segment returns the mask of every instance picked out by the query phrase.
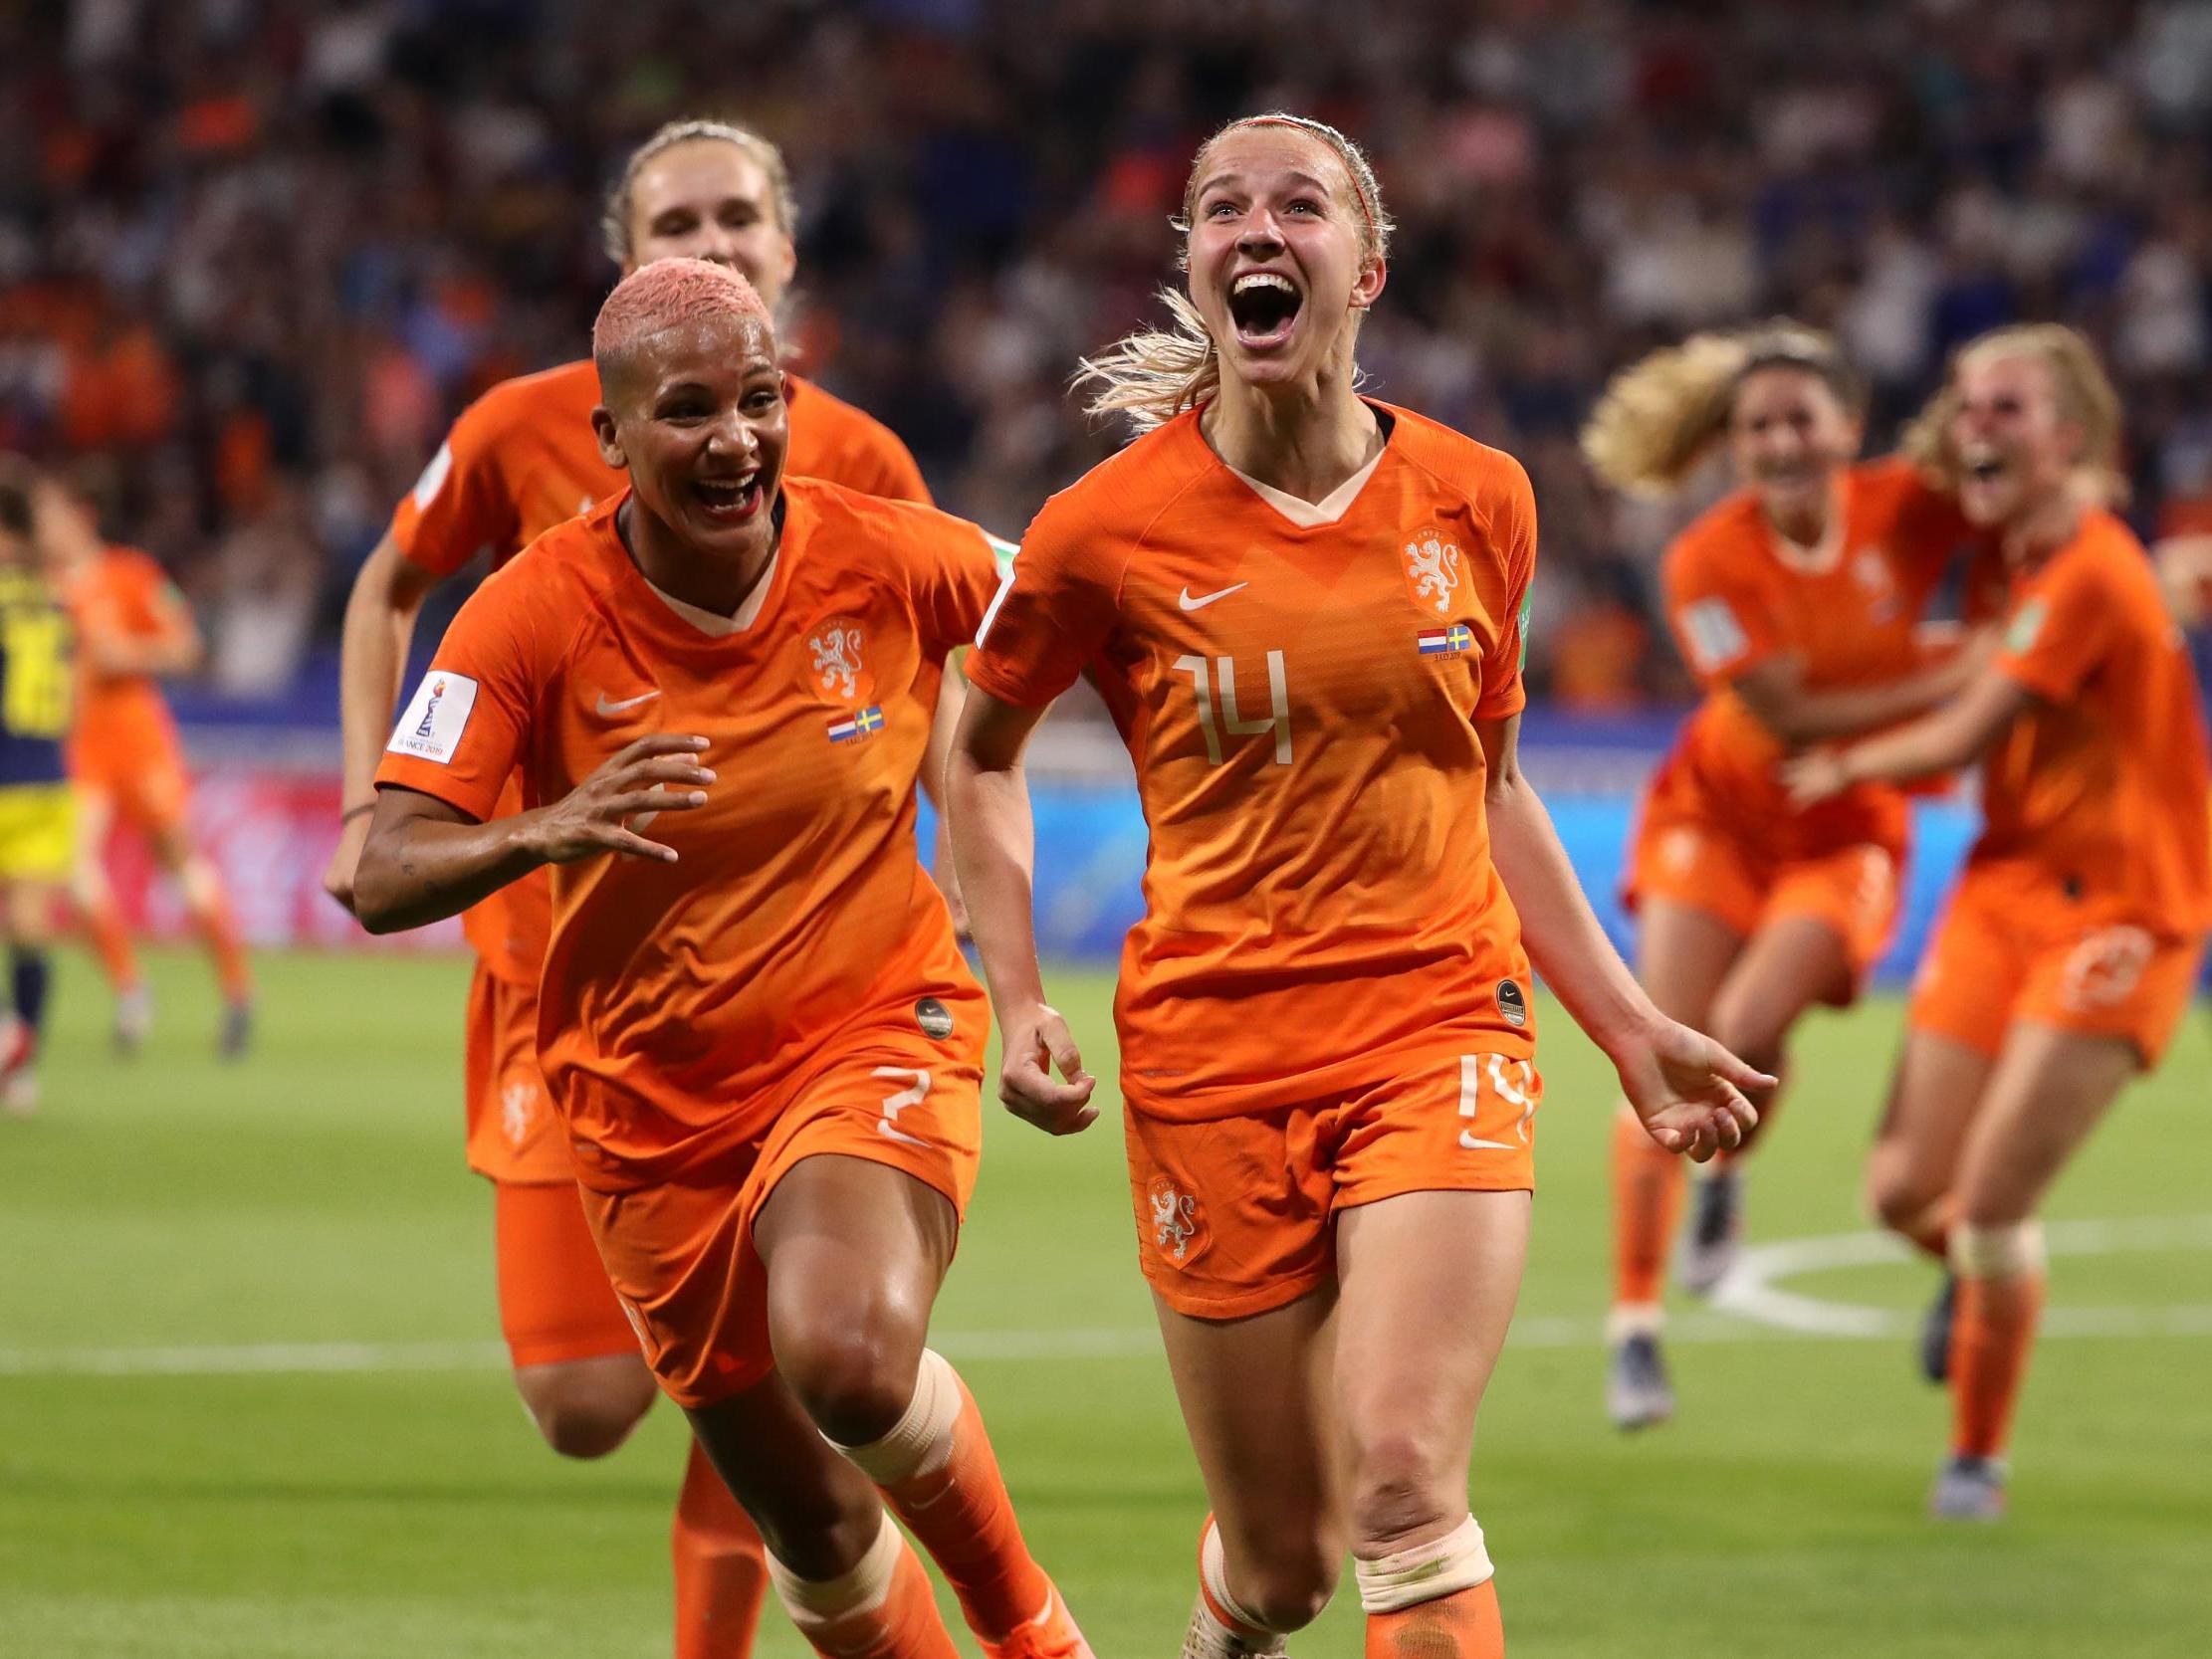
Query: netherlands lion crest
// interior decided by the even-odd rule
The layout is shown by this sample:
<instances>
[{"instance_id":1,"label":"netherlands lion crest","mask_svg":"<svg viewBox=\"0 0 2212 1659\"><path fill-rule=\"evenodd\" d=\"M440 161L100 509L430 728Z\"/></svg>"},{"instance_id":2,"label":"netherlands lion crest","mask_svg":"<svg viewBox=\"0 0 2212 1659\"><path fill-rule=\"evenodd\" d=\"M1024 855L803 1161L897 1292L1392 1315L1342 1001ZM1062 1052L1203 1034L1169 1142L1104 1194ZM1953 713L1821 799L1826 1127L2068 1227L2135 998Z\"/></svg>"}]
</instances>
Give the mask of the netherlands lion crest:
<instances>
[{"instance_id":1,"label":"netherlands lion crest","mask_svg":"<svg viewBox=\"0 0 2212 1659\"><path fill-rule=\"evenodd\" d=\"M822 623L807 640L810 685L818 694L848 704L871 702L872 682L862 659L863 631L859 621L840 616Z\"/></svg>"},{"instance_id":2,"label":"netherlands lion crest","mask_svg":"<svg viewBox=\"0 0 2212 1659\"><path fill-rule=\"evenodd\" d=\"M1195 1196L1180 1189L1167 1176L1156 1176L1148 1185L1147 1194L1150 1210L1149 1223L1157 1249L1171 1264L1185 1265L1203 1251L1205 1244Z\"/></svg>"},{"instance_id":3,"label":"netherlands lion crest","mask_svg":"<svg viewBox=\"0 0 2212 1659\"><path fill-rule=\"evenodd\" d=\"M1416 531L1401 547L1408 584L1416 603L1439 616L1447 615L1462 582L1462 557L1459 547L1434 526Z\"/></svg>"},{"instance_id":4,"label":"netherlands lion crest","mask_svg":"<svg viewBox=\"0 0 2212 1659\"><path fill-rule=\"evenodd\" d=\"M502 1093L502 1128L511 1144L519 1148L529 1137L536 1115L535 1111L537 1090L533 1084L523 1078L512 1078L504 1087Z\"/></svg>"}]
</instances>

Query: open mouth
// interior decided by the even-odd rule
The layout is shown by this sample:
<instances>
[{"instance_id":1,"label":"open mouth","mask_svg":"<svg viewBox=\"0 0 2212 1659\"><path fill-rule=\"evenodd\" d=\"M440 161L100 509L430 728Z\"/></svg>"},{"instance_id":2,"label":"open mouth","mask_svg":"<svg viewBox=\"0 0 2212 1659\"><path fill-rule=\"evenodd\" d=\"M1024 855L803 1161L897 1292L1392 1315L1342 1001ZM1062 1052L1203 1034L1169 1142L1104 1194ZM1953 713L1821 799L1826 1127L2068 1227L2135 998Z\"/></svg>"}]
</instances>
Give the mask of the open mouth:
<instances>
[{"instance_id":1,"label":"open mouth","mask_svg":"<svg viewBox=\"0 0 2212 1659\"><path fill-rule=\"evenodd\" d=\"M1244 274L1233 281L1228 298L1228 311L1239 344L1248 349L1264 349L1281 344L1292 332L1302 305L1303 295L1289 278L1276 272L1256 272Z\"/></svg>"},{"instance_id":2,"label":"open mouth","mask_svg":"<svg viewBox=\"0 0 2212 1659\"><path fill-rule=\"evenodd\" d=\"M741 477L729 479L702 479L691 481L690 492L694 501L709 520L734 524L749 520L761 508L764 496L761 473L757 470Z\"/></svg>"},{"instance_id":3,"label":"open mouth","mask_svg":"<svg viewBox=\"0 0 2212 1659\"><path fill-rule=\"evenodd\" d=\"M2009 470L2007 459L1997 450L1976 447L1965 451L1960 457L1962 469L1967 479L1977 483L1988 484L2000 480Z\"/></svg>"}]
</instances>

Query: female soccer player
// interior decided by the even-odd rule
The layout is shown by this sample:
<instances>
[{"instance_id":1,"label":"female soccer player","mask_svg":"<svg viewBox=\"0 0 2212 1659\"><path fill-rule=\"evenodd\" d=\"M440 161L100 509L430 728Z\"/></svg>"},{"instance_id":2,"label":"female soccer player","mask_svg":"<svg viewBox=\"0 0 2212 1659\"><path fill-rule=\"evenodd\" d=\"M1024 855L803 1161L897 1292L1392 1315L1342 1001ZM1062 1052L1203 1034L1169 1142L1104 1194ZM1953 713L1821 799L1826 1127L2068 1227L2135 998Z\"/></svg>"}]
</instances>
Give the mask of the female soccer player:
<instances>
[{"instance_id":1,"label":"female soccer player","mask_svg":"<svg viewBox=\"0 0 2212 1659\"><path fill-rule=\"evenodd\" d=\"M193 843L187 820L190 782L176 728L155 677L191 671L202 655L199 630L181 594L147 553L101 541L89 503L55 487L53 512L47 514L78 638L79 700L66 753L80 818L74 894L115 996L113 1039L121 1052L135 1053L149 1032L153 1008L118 905L106 874L106 849L117 819L142 836L162 869L176 881L213 960L224 1004L217 1048L226 1059L243 1055L250 1036L254 984L220 871Z\"/></svg>"},{"instance_id":2,"label":"female soccer player","mask_svg":"<svg viewBox=\"0 0 2212 1659\"><path fill-rule=\"evenodd\" d=\"M2101 503L2115 497L2118 403L2090 345L2070 329L2041 325L2000 329L1963 347L1907 447L1955 491L1968 517L1999 533L2012 582L2001 650L1953 703L1891 732L1791 762L1790 782L1800 801L1830 800L1867 781L1905 782L1983 759L1983 832L1970 854L1916 987L1899 1075L1870 1166L1871 1201L1888 1226L1925 1247L1945 1249L1959 1285L1947 1360L1954 1410L1951 1449L1931 1496L1936 1516L1987 1521L2003 1514L2006 1438L2043 1299L2045 1265L2035 1216L2045 1192L2130 1076L2156 1064L2188 1000L2212 916L2212 849L2204 727L2193 674L2142 546Z\"/></svg>"},{"instance_id":3,"label":"female soccer player","mask_svg":"<svg viewBox=\"0 0 2212 1659\"><path fill-rule=\"evenodd\" d=\"M1517 1294L1528 1222L1536 1108L1531 959L1618 1067L1629 1100L1662 1145L1705 1158L1756 1119L1739 1091L1772 1082L1657 1010L1607 944L1515 757L1523 618L1536 547L1532 493L1518 464L1417 415L1355 395L1358 321L1383 291L1388 224L1368 162L1340 132L1298 116L1235 120L1198 151L1184 200L1186 295L1169 295L1177 331L1133 336L1089 368L1104 387L1093 408L1133 414L1145 435L1044 507L969 662L971 696L948 777L956 851L1004 1039L1001 1097L1051 1134L1081 1130L1098 1112L1068 1026L1044 1001L1031 933L1030 820L1019 755L1048 703L1090 669L1134 756L1151 835L1147 913L1125 949L1117 1007L1133 1202L1171 1366L1211 1499L1189 1654L1270 1654L1327 1601L1350 1544L1374 1654L1493 1655L1503 1650L1489 1559L1465 1499L1473 1419Z\"/></svg>"},{"instance_id":4,"label":"female soccer player","mask_svg":"<svg viewBox=\"0 0 2212 1659\"><path fill-rule=\"evenodd\" d=\"M469 999L465 1094L468 1163L494 1184L498 1297L518 1388L548 1443L565 1456L601 1457L622 1443L655 1396L655 1386L594 1250L576 1199L572 1163L538 1071L537 989L551 918L548 880L535 874L491 895L464 918L478 963ZM345 904L374 802L370 785L398 694L414 620L427 591L487 547L503 562L542 532L619 491L623 477L599 458L590 422L601 389L589 358L499 384L462 415L360 573L348 605L343 639L344 824L325 884ZM722 121L690 120L667 124L632 154L603 215L605 249L624 273L673 254L703 257L743 273L773 308L793 276L795 208L783 155L760 134ZM743 1659L767 1584L759 1538L696 1449L685 1476L672 1531L677 1659ZM927 502L928 494L912 458L891 431L811 383L789 378L789 471L888 497ZM950 723L942 720L923 777L939 776ZM916 693L937 695L927 675Z\"/></svg>"},{"instance_id":5,"label":"female soccer player","mask_svg":"<svg viewBox=\"0 0 2212 1659\"><path fill-rule=\"evenodd\" d=\"M1923 642L1917 624L1952 554L1972 533L1959 512L1901 460L1856 463L1863 436L1860 388L1828 335L1781 321L1744 332L1704 334L1651 354L1616 377L1584 430L1584 451L1598 474L1617 488L1650 496L1674 490L1723 441L1743 487L1690 524L1666 550L1661 573L1665 607L1684 660L1707 691L1646 792L1630 854L1629 902L1639 917L1639 977L1657 1004L1768 1073L1784 1075L1786 1036L1810 1005L1852 1003L1892 929L1908 819L1901 791L1869 784L1808 812L1793 808L1772 768L1790 748L1861 732L1924 712L1963 686L1975 658ZM1681 1160L1652 1143L1633 1114L1621 1113L1612 1143L1616 1250L1607 1409L1625 1430L1666 1420L1674 1404L1659 1348L1661 1268L1685 1185ZM1728 1156L1705 1177L1679 1274L1690 1290L1709 1293L1732 1261L1741 1229L1740 1160ZM1756 1102L1770 1123L1775 1101Z\"/></svg>"},{"instance_id":6,"label":"female soccer player","mask_svg":"<svg viewBox=\"0 0 2212 1659\"><path fill-rule=\"evenodd\" d=\"M452 915L541 866L553 866L553 923L540 989L540 1061L569 1138L592 1235L660 1386L687 1410L706 1453L763 1531L777 1591L810 1642L828 1655L952 1655L923 1572L877 1499L877 1484L940 1562L990 1655L1089 1654L1021 1538L975 1405L948 1364L924 1347L928 1312L951 1256L977 1160L986 1009L938 894L915 859L913 779L932 725L933 701L917 695L979 623L998 568L984 532L929 509L782 475L786 443L783 383L769 310L743 277L701 260L666 260L628 276L600 310L593 345L604 400L591 417L601 456L632 488L547 534L479 590L456 618L388 744L354 898L363 923L379 933ZM518 767L529 810L498 810Z\"/></svg>"}]
</instances>

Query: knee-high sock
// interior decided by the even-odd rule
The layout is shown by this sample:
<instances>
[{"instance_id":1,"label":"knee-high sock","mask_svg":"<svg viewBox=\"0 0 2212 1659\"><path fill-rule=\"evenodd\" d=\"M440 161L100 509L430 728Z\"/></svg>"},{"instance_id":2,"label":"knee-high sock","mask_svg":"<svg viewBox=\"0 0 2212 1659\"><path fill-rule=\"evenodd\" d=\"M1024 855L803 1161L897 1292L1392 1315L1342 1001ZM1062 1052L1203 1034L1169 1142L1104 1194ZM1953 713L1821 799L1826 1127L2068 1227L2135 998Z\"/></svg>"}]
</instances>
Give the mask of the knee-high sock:
<instances>
[{"instance_id":1,"label":"knee-high sock","mask_svg":"<svg viewBox=\"0 0 2212 1659\"><path fill-rule=\"evenodd\" d=\"M912 1402L898 1424L876 1442L838 1448L884 1492L895 1512L932 1556L958 1595L970 1627L983 1641L996 1642L1049 1611L1052 1585L1027 1550L980 1413L964 1383L944 1358L925 1349Z\"/></svg>"},{"instance_id":2,"label":"knee-high sock","mask_svg":"<svg viewBox=\"0 0 2212 1659\"><path fill-rule=\"evenodd\" d=\"M926 1571L887 1514L876 1542L858 1563L835 1580L803 1580L770 1556L770 1572L777 1594L802 1635L822 1659L959 1659L951 1636L939 1615Z\"/></svg>"},{"instance_id":3,"label":"knee-high sock","mask_svg":"<svg viewBox=\"0 0 2212 1659\"><path fill-rule=\"evenodd\" d=\"M83 908L84 926L111 988L117 995L134 989L141 983L141 973L132 943L119 907L111 894Z\"/></svg>"},{"instance_id":4,"label":"knee-high sock","mask_svg":"<svg viewBox=\"0 0 2212 1659\"><path fill-rule=\"evenodd\" d=\"M1665 1263L1687 1185L1682 1159L1656 1144L1625 1103L1616 1113L1611 1145L1611 1165L1614 1193L1614 1309L1650 1310L1649 1323L1656 1329Z\"/></svg>"},{"instance_id":5,"label":"knee-high sock","mask_svg":"<svg viewBox=\"0 0 2212 1659\"><path fill-rule=\"evenodd\" d=\"M2045 1296L2045 1277L2038 1271L2005 1278L1961 1276L1950 1353L1949 1378L1953 1407L1952 1451L1961 1456L1996 1457L2004 1453Z\"/></svg>"},{"instance_id":6,"label":"knee-high sock","mask_svg":"<svg viewBox=\"0 0 2212 1659\"><path fill-rule=\"evenodd\" d=\"M770 1583L765 1549L758 1531L695 1441L691 1447L671 1534L675 1599L675 1659L746 1659L752 1650L761 1607Z\"/></svg>"},{"instance_id":7,"label":"knee-high sock","mask_svg":"<svg viewBox=\"0 0 2212 1659\"><path fill-rule=\"evenodd\" d=\"M9 951L14 1010L36 1038L42 1037L50 980L49 954L44 946L12 945Z\"/></svg>"},{"instance_id":8,"label":"knee-high sock","mask_svg":"<svg viewBox=\"0 0 2212 1659\"><path fill-rule=\"evenodd\" d=\"M1504 1659L1504 1640L1492 1566L1480 1527L1469 1515L1449 1534L1380 1558L1357 1560L1355 1570L1367 1619L1365 1659Z\"/></svg>"},{"instance_id":9,"label":"knee-high sock","mask_svg":"<svg viewBox=\"0 0 2212 1659\"><path fill-rule=\"evenodd\" d=\"M186 865L182 883L187 902L211 955L225 1001L236 1003L251 999L253 987L242 940L223 882L213 863L197 856Z\"/></svg>"}]
</instances>

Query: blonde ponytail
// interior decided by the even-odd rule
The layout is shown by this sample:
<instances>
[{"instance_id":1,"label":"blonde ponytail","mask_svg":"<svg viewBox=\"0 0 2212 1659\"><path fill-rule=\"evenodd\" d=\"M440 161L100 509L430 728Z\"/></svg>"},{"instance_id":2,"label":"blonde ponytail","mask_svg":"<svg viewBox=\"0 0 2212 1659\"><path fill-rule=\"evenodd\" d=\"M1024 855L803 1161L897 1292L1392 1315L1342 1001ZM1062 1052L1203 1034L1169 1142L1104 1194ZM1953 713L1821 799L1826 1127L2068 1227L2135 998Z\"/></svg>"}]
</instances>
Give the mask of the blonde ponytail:
<instances>
[{"instance_id":1,"label":"blonde ponytail","mask_svg":"<svg viewBox=\"0 0 2212 1659\"><path fill-rule=\"evenodd\" d=\"M1797 368L1820 377L1849 409L1858 410L1864 397L1831 335L1786 317L1748 329L1704 332L1650 353L1612 377L1582 429L1579 442L1586 461L1602 481L1624 493L1649 497L1666 496L1680 490L1730 424L1736 390L1753 370L1777 366Z\"/></svg>"}]
</instances>

